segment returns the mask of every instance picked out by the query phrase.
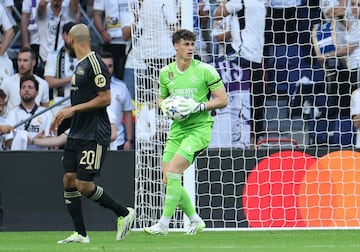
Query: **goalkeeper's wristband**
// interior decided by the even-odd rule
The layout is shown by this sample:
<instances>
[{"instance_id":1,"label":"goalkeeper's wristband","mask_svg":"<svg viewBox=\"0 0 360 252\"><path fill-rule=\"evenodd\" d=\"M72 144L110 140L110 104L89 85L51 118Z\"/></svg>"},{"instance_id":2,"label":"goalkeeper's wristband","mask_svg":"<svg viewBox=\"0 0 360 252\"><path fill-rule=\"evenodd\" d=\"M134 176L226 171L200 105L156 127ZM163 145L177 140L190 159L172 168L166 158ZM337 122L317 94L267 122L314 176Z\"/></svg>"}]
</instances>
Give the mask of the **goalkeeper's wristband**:
<instances>
[{"instance_id":1,"label":"goalkeeper's wristband","mask_svg":"<svg viewBox=\"0 0 360 252\"><path fill-rule=\"evenodd\" d=\"M193 112L202 112L207 111L207 108L206 103L202 102L200 104L199 102L195 108L194 108Z\"/></svg>"}]
</instances>

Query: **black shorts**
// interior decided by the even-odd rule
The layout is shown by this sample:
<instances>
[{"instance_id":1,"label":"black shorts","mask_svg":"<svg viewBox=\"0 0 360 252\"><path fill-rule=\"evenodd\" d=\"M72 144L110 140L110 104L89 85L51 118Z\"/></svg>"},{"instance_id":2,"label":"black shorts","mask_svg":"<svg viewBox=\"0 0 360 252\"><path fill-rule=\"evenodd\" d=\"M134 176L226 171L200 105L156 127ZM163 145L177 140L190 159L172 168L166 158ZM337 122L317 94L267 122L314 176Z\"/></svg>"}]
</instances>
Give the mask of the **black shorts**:
<instances>
[{"instance_id":1,"label":"black shorts","mask_svg":"<svg viewBox=\"0 0 360 252\"><path fill-rule=\"evenodd\" d=\"M63 160L62 160L64 168L65 173L77 173L77 179L85 181L93 181L95 176L98 176L100 173L101 167L106 155L107 150L107 146L100 145L93 141L83 140L68 138L67 142L64 149Z\"/></svg>"}]
</instances>

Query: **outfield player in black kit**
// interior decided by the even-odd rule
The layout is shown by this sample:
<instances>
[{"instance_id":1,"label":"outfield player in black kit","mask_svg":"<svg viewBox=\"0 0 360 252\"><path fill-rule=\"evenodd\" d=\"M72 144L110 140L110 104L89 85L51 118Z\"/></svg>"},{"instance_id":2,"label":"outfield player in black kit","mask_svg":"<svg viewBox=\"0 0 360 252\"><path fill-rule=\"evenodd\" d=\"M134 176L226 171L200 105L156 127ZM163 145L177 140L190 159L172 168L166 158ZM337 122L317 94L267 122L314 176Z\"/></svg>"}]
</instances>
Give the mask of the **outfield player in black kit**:
<instances>
[{"instance_id":1,"label":"outfield player in black kit","mask_svg":"<svg viewBox=\"0 0 360 252\"><path fill-rule=\"evenodd\" d=\"M113 210L118 217L117 224L117 231L116 240L122 240L130 230L135 219L135 213L134 209L124 207L113 198L105 192L103 188L94 183L94 177L98 175L108 147L110 142L110 123L107 115L106 108L110 103L110 78L107 68L96 53L91 51L89 30L87 26L83 24L78 24L71 28L69 32L69 43L72 51L76 56L78 60L78 64L72 77L71 98L71 106L65 108L56 113L51 128L54 132L64 119L72 117L71 127L64 150L63 159L63 163L65 171L63 179L64 187L64 195L65 203L72 218L75 229L75 232L66 239L58 241L58 243L87 243L90 241L87 235L83 219L81 204L81 195L83 195L104 207Z\"/></svg>"}]
</instances>

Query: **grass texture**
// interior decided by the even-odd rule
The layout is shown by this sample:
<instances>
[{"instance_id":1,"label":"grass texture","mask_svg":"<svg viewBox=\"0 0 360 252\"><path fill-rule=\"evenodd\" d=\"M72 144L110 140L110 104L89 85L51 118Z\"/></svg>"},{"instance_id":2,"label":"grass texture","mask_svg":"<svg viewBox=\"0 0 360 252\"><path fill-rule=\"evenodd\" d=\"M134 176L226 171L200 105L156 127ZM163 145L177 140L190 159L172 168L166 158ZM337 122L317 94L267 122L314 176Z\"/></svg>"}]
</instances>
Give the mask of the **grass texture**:
<instances>
[{"instance_id":1,"label":"grass texture","mask_svg":"<svg viewBox=\"0 0 360 252\"><path fill-rule=\"evenodd\" d=\"M349 252L356 251L360 251L360 230L278 230L274 231L231 231L227 232L215 231L205 231L194 236L188 236L183 233L177 232L171 232L165 236L154 236L148 235L140 231L132 231L122 242L115 241L115 232L97 232L93 231L88 233L91 241L89 244L57 244L56 241L64 238L71 234L71 232L4 232L0 233L0 251L30 251L39 252L43 251L52 252L101 251L107 251L162 252L180 252L239 251L244 252L248 251L277 252L281 251L294 252L313 251L320 252L343 251Z\"/></svg>"}]
</instances>

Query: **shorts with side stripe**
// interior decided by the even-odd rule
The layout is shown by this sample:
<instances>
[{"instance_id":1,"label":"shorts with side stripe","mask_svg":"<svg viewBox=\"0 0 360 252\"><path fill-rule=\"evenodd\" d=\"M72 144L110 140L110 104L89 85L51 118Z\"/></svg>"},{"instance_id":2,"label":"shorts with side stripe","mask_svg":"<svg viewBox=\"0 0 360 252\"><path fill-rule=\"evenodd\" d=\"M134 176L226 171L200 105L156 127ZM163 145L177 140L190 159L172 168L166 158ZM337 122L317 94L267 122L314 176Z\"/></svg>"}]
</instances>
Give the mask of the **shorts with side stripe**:
<instances>
[{"instance_id":1,"label":"shorts with side stripe","mask_svg":"<svg viewBox=\"0 0 360 252\"><path fill-rule=\"evenodd\" d=\"M105 158L107 150L107 146L100 145L93 141L76 139L68 138L67 142L65 146L62 160L64 168L65 173L77 173L77 179L85 181L93 181L95 176L98 176L100 173L101 167Z\"/></svg>"}]
</instances>

